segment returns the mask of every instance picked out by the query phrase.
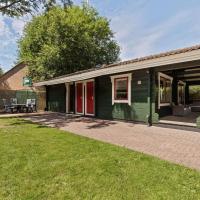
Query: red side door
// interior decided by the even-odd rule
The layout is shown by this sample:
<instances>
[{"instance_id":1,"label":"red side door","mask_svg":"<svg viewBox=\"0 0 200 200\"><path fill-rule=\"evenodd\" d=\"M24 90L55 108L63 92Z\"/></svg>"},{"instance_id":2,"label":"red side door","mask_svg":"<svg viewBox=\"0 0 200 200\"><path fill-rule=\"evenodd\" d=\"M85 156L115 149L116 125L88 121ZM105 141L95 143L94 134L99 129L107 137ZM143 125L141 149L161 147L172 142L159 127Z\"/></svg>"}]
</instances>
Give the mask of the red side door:
<instances>
[{"instance_id":1,"label":"red side door","mask_svg":"<svg viewBox=\"0 0 200 200\"><path fill-rule=\"evenodd\" d=\"M90 115L94 115L94 81L88 81L90 82L86 82L86 114Z\"/></svg>"},{"instance_id":2,"label":"red side door","mask_svg":"<svg viewBox=\"0 0 200 200\"><path fill-rule=\"evenodd\" d=\"M77 83L76 86L76 112L79 113L83 114L83 83Z\"/></svg>"}]
</instances>

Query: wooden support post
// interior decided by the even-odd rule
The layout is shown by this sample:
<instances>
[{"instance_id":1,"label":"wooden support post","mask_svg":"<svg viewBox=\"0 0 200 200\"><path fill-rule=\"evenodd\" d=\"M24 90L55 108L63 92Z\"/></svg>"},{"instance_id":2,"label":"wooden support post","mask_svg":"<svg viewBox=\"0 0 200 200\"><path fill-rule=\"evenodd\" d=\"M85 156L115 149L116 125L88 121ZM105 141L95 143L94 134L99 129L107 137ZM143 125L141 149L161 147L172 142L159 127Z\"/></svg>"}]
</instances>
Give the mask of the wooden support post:
<instances>
[{"instance_id":1,"label":"wooden support post","mask_svg":"<svg viewBox=\"0 0 200 200\"><path fill-rule=\"evenodd\" d=\"M70 90L69 83L65 83L66 89L66 113L69 113L69 108L70 94Z\"/></svg>"}]
</instances>

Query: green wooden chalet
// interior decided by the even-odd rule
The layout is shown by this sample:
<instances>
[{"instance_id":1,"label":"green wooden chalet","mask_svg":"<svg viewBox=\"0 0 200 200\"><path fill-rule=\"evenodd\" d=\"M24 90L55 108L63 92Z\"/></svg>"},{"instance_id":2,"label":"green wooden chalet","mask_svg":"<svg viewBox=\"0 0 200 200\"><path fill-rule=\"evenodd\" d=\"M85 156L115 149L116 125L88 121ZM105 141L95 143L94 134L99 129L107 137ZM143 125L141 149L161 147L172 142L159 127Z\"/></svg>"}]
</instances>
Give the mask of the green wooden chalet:
<instances>
[{"instance_id":1,"label":"green wooden chalet","mask_svg":"<svg viewBox=\"0 0 200 200\"><path fill-rule=\"evenodd\" d=\"M165 120L167 121L171 120L175 123L179 121L189 125L199 122L198 118L200 109L200 97L198 100L198 93L200 93L200 88L198 91L198 85L200 85L200 45L188 48L180 49L163 53L107 65L90 69L59 77L46 81L35 83L34 86L38 87L45 86L46 90L46 94L47 110L56 112L71 113L88 116L92 116L104 119L114 119L144 122L149 124L161 122ZM190 88L195 85L197 94L195 98L191 95Z\"/></svg>"}]
</instances>

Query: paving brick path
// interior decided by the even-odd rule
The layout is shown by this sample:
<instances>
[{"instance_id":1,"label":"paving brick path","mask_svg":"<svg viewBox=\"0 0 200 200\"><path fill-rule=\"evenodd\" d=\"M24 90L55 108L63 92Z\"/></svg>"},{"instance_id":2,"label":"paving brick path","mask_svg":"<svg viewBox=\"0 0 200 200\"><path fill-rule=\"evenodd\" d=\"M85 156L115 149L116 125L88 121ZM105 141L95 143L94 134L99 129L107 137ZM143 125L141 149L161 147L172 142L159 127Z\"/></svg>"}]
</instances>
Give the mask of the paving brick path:
<instances>
[{"instance_id":1,"label":"paving brick path","mask_svg":"<svg viewBox=\"0 0 200 200\"><path fill-rule=\"evenodd\" d=\"M95 119L91 119L82 117L78 118L67 118L66 116L58 114L51 114L36 116L31 116L25 119L29 119L35 122L39 122L46 125L59 128L59 129L69 131L73 133L91 138L125 147L134 150L158 157L162 159L166 160L183 165L200 170L200 133L192 131L180 130L170 128L154 127L156 126L150 127L146 125L130 123L115 121L111 121Z\"/></svg>"}]
</instances>

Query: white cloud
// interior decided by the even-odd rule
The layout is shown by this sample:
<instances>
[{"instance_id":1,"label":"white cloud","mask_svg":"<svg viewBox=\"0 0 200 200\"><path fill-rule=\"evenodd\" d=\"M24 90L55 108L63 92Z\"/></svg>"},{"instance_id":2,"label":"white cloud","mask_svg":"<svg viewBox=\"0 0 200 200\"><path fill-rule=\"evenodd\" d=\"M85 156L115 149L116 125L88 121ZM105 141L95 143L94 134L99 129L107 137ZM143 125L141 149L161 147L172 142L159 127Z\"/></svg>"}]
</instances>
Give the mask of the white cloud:
<instances>
[{"instance_id":1,"label":"white cloud","mask_svg":"<svg viewBox=\"0 0 200 200\"><path fill-rule=\"evenodd\" d=\"M18 39L22 36L23 29L25 25L25 24L29 19L28 17L24 18L11 18L0 15L0 63L3 67L5 71L11 67L16 60L17 50L17 43Z\"/></svg>"},{"instance_id":2,"label":"white cloud","mask_svg":"<svg viewBox=\"0 0 200 200\"><path fill-rule=\"evenodd\" d=\"M175 16L173 16L169 19L154 27L146 30L145 34L141 34L141 35L134 43L136 48L133 48L132 50L134 54L134 56L141 56L146 55L155 51L155 47L157 43L158 43L162 40L166 40L164 39L169 36L170 32L175 29L176 26L183 21L185 21L189 15L189 13L187 12L183 12L179 13Z\"/></svg>"},{"instance_id":3,"label":"white cloud","mask_svg":"<svg viewBox=\"0 0 200 200\"><path fill-rule=\"evenodd\" d=\"M18 19L14 19L16 20L12 20L12 27L15 32L16 33L20 35L22 35L23 30L26 22L25 21L21 19L22 20Z\"/></svg>"},{"instance_id":4,"label":"white cloud","mask_svg":"<svg viewBox=\"0 0 200 200\"><path fill-rule=\"evenodd\" d=\"M5 24L3 21L0 21L0 35L4 34Z\"/></svg>"},{"instance_id":5,"label":"white cloud","mask_svg":"<svg viewBox=\"0 0 200 200\"><path fill-rule=\"evenodd\" d=\"M121 56L122 60L131 59L135 57L139 57L171 49L192 45L200 41L200 29L196 20L200 18L199 9L195 8L191 8L187 10L182 10L173 15L163 20L158 20L157 24L148 23L148 17L145 9L140 9L139 12L129 13L123 12L113 19L112 23L112 27L116 34L116 38L119 42L121 47Z\"/></svg>"},{"instance_id":6,"label":"white cloud","mask_svg":"<svg viewBox=\"0 0 200 200\"><path fill-rule=\"evenodd\" d=\"M1 16L0 17L0 37L1 37L5 36L10 35L9 29L5 22L5 19L7 19Z\"/></svg>"}]
</instances>

